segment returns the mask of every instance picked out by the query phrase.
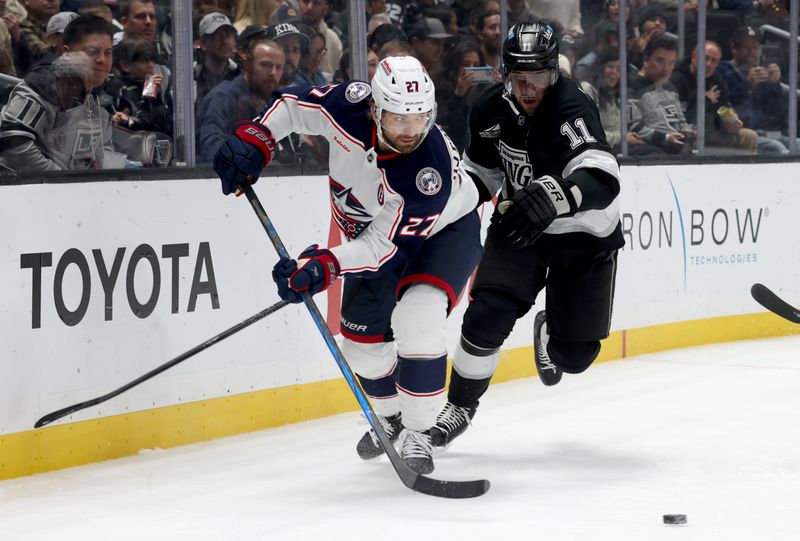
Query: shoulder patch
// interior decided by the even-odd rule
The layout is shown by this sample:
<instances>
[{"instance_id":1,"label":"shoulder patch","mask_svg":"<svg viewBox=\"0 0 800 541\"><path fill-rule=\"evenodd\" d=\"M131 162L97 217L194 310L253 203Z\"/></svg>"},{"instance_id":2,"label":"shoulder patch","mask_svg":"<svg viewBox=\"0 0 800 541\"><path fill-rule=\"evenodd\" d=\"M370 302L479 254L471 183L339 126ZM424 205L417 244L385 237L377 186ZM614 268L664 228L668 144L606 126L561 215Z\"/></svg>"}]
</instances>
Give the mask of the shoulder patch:
<instances>
[{"instance_id":1,"label":"shoulder patch","mask_svg":"<svg viewBox=\"0 0 800 541\"><path fill-rule=\"evenodd\" d=\"M437 170L430 167L426 167L419 172L416 177L416 185L420 192L426 195L434 195L439 192L443 184L441 176Z\"/></svg>"},{"instance_id":2,"label":"shoulder patch","mask_svg":"<svg viewBox=\"0 0 800 541\"><path fill-rule=\"evenodd\" d=\"M361 82L355 82L348 84L345 90L346 100L352 103L358 103L371 94L371 87L367 83Z\"/></svg>"},{"instance_id":3,"label":"shoulder patch","mask_svg":"<svg viewBox=\"0 0 800 541\"><path fill-rule=\"evenodd\" d=\"M501 133L501 129L499 123L498 123L493 126L485 130L479 132L479 136L483 138L492 139L496 139L500 137Z\"/></svg>"}]
</instances>

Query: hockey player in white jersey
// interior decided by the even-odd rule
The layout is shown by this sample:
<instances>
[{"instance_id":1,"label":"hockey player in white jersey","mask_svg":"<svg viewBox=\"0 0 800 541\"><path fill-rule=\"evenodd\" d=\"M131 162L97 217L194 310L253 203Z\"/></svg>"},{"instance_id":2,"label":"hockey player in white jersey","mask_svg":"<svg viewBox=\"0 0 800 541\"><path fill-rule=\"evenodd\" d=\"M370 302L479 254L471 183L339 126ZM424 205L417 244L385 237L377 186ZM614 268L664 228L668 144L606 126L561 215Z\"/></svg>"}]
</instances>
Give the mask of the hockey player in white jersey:
<instances>
[{"instance_id":1,"label":"hockey player in white jersey","mask_svg":"<svg viewBox=\"0 0 800 541\"><path fill-rule=\"evenodd\" d=\"M371 85L359 81L324 87L292 87L280 90L257 120L241 122L213 159L225 194L234 193L243 183L254 181L269 162L276 142L292 132L325 136L330 143L329 182L332 214L346 242L328 249L313 244L295 259L281 258L272 273L282 299L301 303L301 292L319 293L329 287L340 275L345 277L342 304L342 352L363 386L392 441L399 441L400 454L413 470L424 474L433 471L429 430L443 406L446 368L446 319L459 298L481 255L476 187L464 171L455 146L435 124L436 108L433 83L419 61L410 57L390 57L381 62ZM357 452L364 459L378 457L383 451L371 429L358 441Z\"/></svg>"}]
</instances>

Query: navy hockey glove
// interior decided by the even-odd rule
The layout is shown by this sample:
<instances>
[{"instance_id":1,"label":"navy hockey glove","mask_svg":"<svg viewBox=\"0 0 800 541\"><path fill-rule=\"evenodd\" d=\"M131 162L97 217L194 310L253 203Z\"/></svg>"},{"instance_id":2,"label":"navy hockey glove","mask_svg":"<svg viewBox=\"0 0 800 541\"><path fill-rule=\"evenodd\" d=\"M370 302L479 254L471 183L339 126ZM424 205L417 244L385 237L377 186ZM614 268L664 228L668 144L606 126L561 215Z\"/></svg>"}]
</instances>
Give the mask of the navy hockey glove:
<instances>
[{"instance_id":1,"label":"navy hockey glove","mask_svg":"<svg viewBox=\"0 0 800 541\"><path fill-rule=\"evenodd\" d=\"M302 302L302 295L289 287L289 278L297 269L297 264L295 260L283 256L274 267L272 271L272 277L276 284L280 298L285 301L291 303L298 303Z\"/></svg>"},{"instance_id":2,"label":"navy hockey glove","mask_svg":"<svg viewBox=\"0 0 800 541\"><path fill-rule=\"evenodd\" d=\"M340 266L334 254L326 249L320 249L318 245L314 244L302 252L298 257L298 263L288 258L282 258L274 267L272 272L273 280L277 283L279 296L284 300L291 303L297 303L302 302L302 292L309 291L312 295L325 290L332 285L340 273Z\"/></svg>"},{"instance_id":3,"label":"navy hockey glove","mask_svg":"<svg viewBox=\"0 0 800 541\"><path fill-rule=\"evenodd\" d=\"M216 152L213 161L214 169L220 177L222 184L222 190L225 195L236 192L242 184L256 182L261 172L270 162L275 148L275 140L267 127L259 123L252 121L241 121L234 126L234 131Z\"/></svg>"},{"instance_id":4,"label":"navy hockey glove","mask_svg":"<svg viewBox=\"0 0 800 541\"><path fill-rule=\"evenodd\" d=\"M533 244L558 216L574 214L577 210L577 205L568 183L557 177L545 176L535 180L515 193L511 200L501 202L498 206L499 226L502 227L511 243L520 246L527 246Z\"/></svg>"}]
</instances>

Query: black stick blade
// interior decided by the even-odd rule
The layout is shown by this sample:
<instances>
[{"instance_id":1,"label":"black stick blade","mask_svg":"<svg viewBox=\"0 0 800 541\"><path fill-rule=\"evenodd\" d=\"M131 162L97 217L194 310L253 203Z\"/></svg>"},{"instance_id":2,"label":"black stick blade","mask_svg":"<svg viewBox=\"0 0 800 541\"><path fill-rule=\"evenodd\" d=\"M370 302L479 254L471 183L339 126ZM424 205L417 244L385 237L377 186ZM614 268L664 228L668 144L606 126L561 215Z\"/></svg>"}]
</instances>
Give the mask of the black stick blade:
<instances>
[{"instance_id":1,"label":"black stick blade","mask_svg":"<svg viewBox=\"0 0 800 541\"><path fill-rule=\"evenodd\" d=\"M783 300L763 284L757 283L751 287L751 294L754 299L765 308L791 322L796 324L800 324L800 311Z\"/></svg>"},{"instance_id":2,"label":"black stick blade","mask_svg":"<svg viewBox=\"0 0 800 541\"><path fill-rule=\"evenodd\" d=\"M406 487L416 492L427 495L451 499L461 499L481 496L489 490L491 483L487 480L453 481L434 479L420 474L411 469L408 465L399 455L397 451L389 441L384 431L379 428L376 432L390 462L403 483ZM379 423L376 417L375 422ZM380 423L375 426L380 427Z\"/></svg>"},{"instance_id":3,"label":"black stick blade","mask_svg":"<svg viewBox=\"0 0 800 541\"><path fill-rule=\"evenodd\" d=\"M104 401L102 397L99 399L94 399L69 406L47 414L42 417L34 423L34 428L40 428L71 414L81 410L92 406Z\"/></svg>"},{"instance_id":4,"label":"black stick blade","mask_svg":"<svg viewBox=\"0 0 800 541\"><path fill-rule=\"evenodd\" d=\"M304 291L303 300L324 340L370 424L378 437L379 441L396 472L405 486L420 493L447 498L468 498L482 495L489 489L489 482L484 480L466 482L437 480L425 477L412 470L399 455L387 436L381 422L370 405L363 390L358 383L355 375L347 362L310 293ZM250 184L244 184L242 188L251 206L278 254L282 257L288 257L288 252Z\"/></svg>"},{"instance_id":5,"label":"black stick blade","mask_svg":"<svg viewBox=\"0 0 800 541\"><path fill-rule=\"evenodd\" d=\"M434 479L419 475L412 486L410 488L414 491L428 495L452 499L461 499L477 497L486 493L490 487L490 482L486 480L460 481L447 481Z\"/></svg>"}]
</instances>

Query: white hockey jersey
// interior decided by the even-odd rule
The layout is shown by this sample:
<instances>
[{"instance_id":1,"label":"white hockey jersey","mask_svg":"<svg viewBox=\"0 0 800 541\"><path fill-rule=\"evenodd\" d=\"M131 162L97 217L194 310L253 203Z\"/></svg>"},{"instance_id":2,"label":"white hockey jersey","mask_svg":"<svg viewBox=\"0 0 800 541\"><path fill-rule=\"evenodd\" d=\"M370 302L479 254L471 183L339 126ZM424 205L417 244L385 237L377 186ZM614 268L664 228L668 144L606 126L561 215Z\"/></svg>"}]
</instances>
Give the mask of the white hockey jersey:
<instances>
[{"instance_id":1,"label":"white hockey jersey","mask_svg":"<svg viewBox=\"0 0 800 541\"><path fill-rule=\"evenodd\" d=\"M434 126L420 145L410 154L378 154L376 125L369 116L371 88L366 82L354 82L319 87L290 87L277 92L273 101L256 120L267 126L277 141L293 132L326 137L330 144L329 173L331 212L347 242L331 249L345 274L367 275L409 260L426 239L475 209L478 202L477 189L464 170L456 148L439 127Z\"/></svg>"}]
</instances>

